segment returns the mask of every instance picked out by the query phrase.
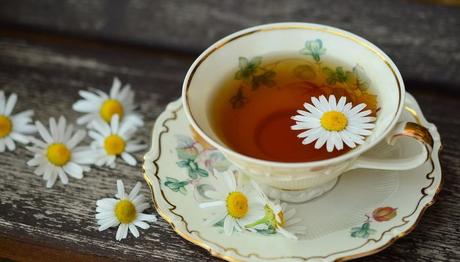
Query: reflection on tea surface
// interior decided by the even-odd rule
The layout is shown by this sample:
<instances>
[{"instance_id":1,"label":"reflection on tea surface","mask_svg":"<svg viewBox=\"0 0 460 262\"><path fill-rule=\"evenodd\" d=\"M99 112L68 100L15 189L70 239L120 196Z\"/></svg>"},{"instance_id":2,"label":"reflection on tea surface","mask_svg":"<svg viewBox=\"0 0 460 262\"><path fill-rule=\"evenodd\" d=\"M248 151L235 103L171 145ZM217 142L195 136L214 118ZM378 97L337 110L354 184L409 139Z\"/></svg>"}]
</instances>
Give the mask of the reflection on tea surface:
<instances>
[{"instance_id":1,"label":"reflection on tea surface","mask_svg":"<svg viewBox=\"0 0 460 262\"><path fill-rule=\"evenodd\" d=\"M260 159L282 162L306 162L326 159L338 156L347 152L351 149L345 145L344 150L328 152L325 147L314 149L314 143L303 145L302 140L296 136L303 131L292 131L290 127L296 123L290 118L297 114L297 110L302 109L305 102L311 103L311 97L334 95L338 99L343 96L354 106L364 102L375 117L377 109L377 97L369 91L370 81L366 76L363 69L358 65L348 68L326 60L317 61L297 56L273 56L269 57L239 58L239 67L234 74L226 78L216 90L209 109L213 129L224 143L237 152Z\"/></svg>"}]
</instances>

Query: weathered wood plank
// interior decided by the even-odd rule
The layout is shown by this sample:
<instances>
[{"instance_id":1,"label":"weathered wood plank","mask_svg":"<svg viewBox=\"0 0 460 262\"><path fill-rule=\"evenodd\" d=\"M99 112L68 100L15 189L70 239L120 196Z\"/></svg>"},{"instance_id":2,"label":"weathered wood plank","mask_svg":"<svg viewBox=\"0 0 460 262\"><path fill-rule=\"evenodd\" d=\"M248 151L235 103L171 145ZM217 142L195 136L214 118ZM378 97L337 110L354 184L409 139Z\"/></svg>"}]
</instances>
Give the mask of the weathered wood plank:
<instances>
[{"instance_id":1,"label":"weathered wood plank","mask_svg":"<svg viewBox=\"0 0 460 262\"><path fill-rule=\"evenodd\" d=\"M24 0L5 0L0 2L0 22L62 32L68 34L107 39L170 49L185 50L197 53L221 37L243 28L265 23L284 21L315 22L340 27L363 36L378 45L392 57L407 79L437 82L440 89L448 87L460 89L460 8L422 4L416 1L393 0L375 1L360 0L350 1L333 1L329 0L313 1L292 0L280 2L275 0L237 1L188 1L172 0L148 1L121 1L107 0L75 1L67 0L63 1L47 0L36 1Z\"/></svg>"},{"instance_id":2,"label":"weathered wood plank","mask_svg":"<svg viewBox=\"0 0 460 262\"><path fill-rule=\"evenodd\" d=\"M140 166L131 167L118 162L116 171L105 168L95 168L81 180L71 179L70 184L64 187L59 182L51 189L46 189L42 180L33 174L33 169L26 167L25 163L31 154L21 147L16 152L0 154L0 165L2 172L0 179L0 236L56 249L74 250L83 255L96 255L112 259L187 261L216 261L206 251L191 244L177 236L162 218L148 230L142 231L139 239L129 238L121 242L114 241L115 229L98 233L95 221L95 201L100 198L110 196L114 193L116 179L122 178L128 187L132 187L136 181L142 181ZM147 124L138 134L144 141L149 142L149 133L155 119L169 101L179 96L182 79L193 58L140 50L131 50L121 47L112 47L86 42L58 41L43 42L39 39L24 40L12 38L0 32L0 89L19 94L18 110L32 108L36 110L36 118L42 120L64 113L70 119L75 120L77 114L71 110L71 105L78 97L77 90L91 86L107 89L115 75L130 83L135 91ZM459 209L460 195L460 134L460 121L456 115L448 115L457 110L459 95L439 92L436 88L420 90L408 81L407 87L419 101L428 119L438 126L444 146L441 159L445 180L444 188L439 197L439 202L429 209L414 232L400 240L383 252L362 260L369 261L407 260L414 261L454 261L460 259ZM149 195L148 189L144 183L143 193ZM141 159L142 153L138 153L136 158ZM152 208L148 212L156 213Z\"/></svg>"}]
</instances>

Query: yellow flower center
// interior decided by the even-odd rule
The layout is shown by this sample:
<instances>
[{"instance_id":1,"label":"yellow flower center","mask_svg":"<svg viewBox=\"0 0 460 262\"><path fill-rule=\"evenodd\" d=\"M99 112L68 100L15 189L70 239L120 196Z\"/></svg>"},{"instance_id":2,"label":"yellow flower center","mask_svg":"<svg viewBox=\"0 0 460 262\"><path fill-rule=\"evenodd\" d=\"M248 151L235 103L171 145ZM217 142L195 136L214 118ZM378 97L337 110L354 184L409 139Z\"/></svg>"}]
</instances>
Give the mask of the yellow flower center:
<instances>
[{"instance_id":1,"label":"yellow flower center","mask_svg":"<svg viewBox=\"0 0 460 262\"><path fill-rule=\"evenodd\" d=\"M108 99L106 100L105 100L101 107L100 112L101 117L107 122L111 122L110 121L113 115L118 114L121 120L122 116L123 118L124 110L123 106L118 100L112 99Z\"/></svg>"},{"instance_id":2,"label":"yellow flower center","mask_svg":"<svg viewBox=\"0 0 460 262\"><path fill-rule=\"evenodd\" d=\"M247 214L248 210L248 200L246 196L243 193L239 192L231 192L228 196L226 200L227 204L227 208L228 214L232 217L237 219L242 218Z\"/></svg>"},{"instance_id":3,"label":"yellow flower center","mask_svg":"<svg viewBox=\"0 0 460 262\"><path fill-rule=\"evenodd\" d=\"M12 130L12 122L9 117L8 117L4 115L0 115L0 138L2 138L8 135L9 135Z\"/></svg>"},{"instance_id":4,"label":"yellow flower center","mask_svg":"<svg viewBox=\"0 0 460 262\"><path fill-rule=\"evenodd\" d=\"M136 209L134 205L131 201L125 199L118 202L115 207L115 214L120 223L127 224L128 224L135 220L137 215Z\"/></svg>"},{"instance_id":5,"label":"yellow flower center","mask_svg":"<svg viewBox=\"0 0 460 262\"><path fill-rule=\"evenodd\" d=\"M66 164L70 160L71 156L71 152L64 144L60 143L53 143L48 147L47 152L48 161L57 166L62 166Z\"/></svg>"},{"instance_id":6,"label":"yellow flower center","mask_svg":"<svg viewBox=\"0 0 460 262\"><path fill-rule=\"evenodd\" d=\"M277 226L282 227L286 224L286 221L284 217L284 214L281 210L278 214L279 219L280 217L281 222L278 222L277 220Z\"/></svg>"},{"instance_id":7,"label":"yellow flower center","mask_svg":"<svg viewBox=\"0 0 460 262\"><path fill-rule=\"evenodd\" d=\"M113 134L112 134L105 139L104 146L107 153L107 154L112 155L119 155L124 152L125 146L125 142L120 136Z\"/></svg>"},{"instance_id":8,"label":"yellow flower center","mask_svg":"<svg viewBox=\"0 0 460 262\"><path fill-rule=\"evenodd\" d=\"M325 113L324 113L320 120L320 122L323 128L329 131L341 131L345 129L348 123L348 119L347 118L342 112L334 111L330 111Z\"/></svg>"}]
</instances>

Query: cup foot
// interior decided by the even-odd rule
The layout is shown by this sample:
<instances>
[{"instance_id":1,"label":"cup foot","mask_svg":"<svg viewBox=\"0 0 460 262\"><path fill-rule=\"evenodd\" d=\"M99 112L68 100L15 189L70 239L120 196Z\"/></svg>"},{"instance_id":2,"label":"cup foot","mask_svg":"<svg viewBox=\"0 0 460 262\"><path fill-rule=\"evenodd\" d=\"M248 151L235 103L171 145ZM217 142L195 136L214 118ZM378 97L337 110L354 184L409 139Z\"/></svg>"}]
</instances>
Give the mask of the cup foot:
<instances>
[{"instance_id":1,"label":"cup foot","mask_svg":"<svg viewBox=\"0 0 460 262\"><path fill-rule=\"evenodd\" d=\"M272 199L278 199L285 202L292 203L302 203L316 198L333 189L337 183L338 178L336 178L327 183L321 185L316 187L310 188L303 190L295 190L295 191L279 189L265 185L261 185L263 190L268 197Z\"/></svg>"}]
</instances>

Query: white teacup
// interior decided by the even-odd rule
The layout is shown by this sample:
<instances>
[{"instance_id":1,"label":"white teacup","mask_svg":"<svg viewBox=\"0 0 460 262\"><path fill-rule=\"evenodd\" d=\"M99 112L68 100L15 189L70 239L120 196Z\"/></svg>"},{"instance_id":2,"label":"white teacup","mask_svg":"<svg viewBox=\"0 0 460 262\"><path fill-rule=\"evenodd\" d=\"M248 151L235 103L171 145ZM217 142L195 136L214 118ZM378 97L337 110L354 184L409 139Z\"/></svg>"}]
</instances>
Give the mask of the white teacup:
<instances>
[{"instance_id":1,"label":"white teacup","mask_svg":"<svg viewBox=\"0 0 460 262\"><path fill-rule=\"evenodd\" d=\"M188 120L197 133L226 156L234 164L249 176L265 185L275 189L283 200L294 202L301 202L317 196L332 188L338 177L346 171L357 168L396 170L412 169L424 163L429 156L433 140L425 128L414 123L398 122L404 106L405 92L403 80L397 68L388 56L376 46L364 39L346 31L324 25L305 23L277 23L253 27L232 34L218 41L202 53L194 62L186 75L183 85L182 100ZM371 83L372 88L377 94L380 107L372 134L366 139L364 144L340 156L320 161L293 163L277 162L258 159L236 152L224 144L214 131L210 123L210 102L215 89L219 87L223 77L235 72L239 57L253 57L276 53L298 53L305 45L308 40L313 53L324 47L327 51L322 53L322 57L334 58L350 68L359 65L364 71ZM409 158L401 159L384 159L365 157L364 153L386 138L390 144L397 136L410 136L423 144L419 153ZM316 39L320 39L323 46L318 46Z\"/></svg>"}]
</instances>

